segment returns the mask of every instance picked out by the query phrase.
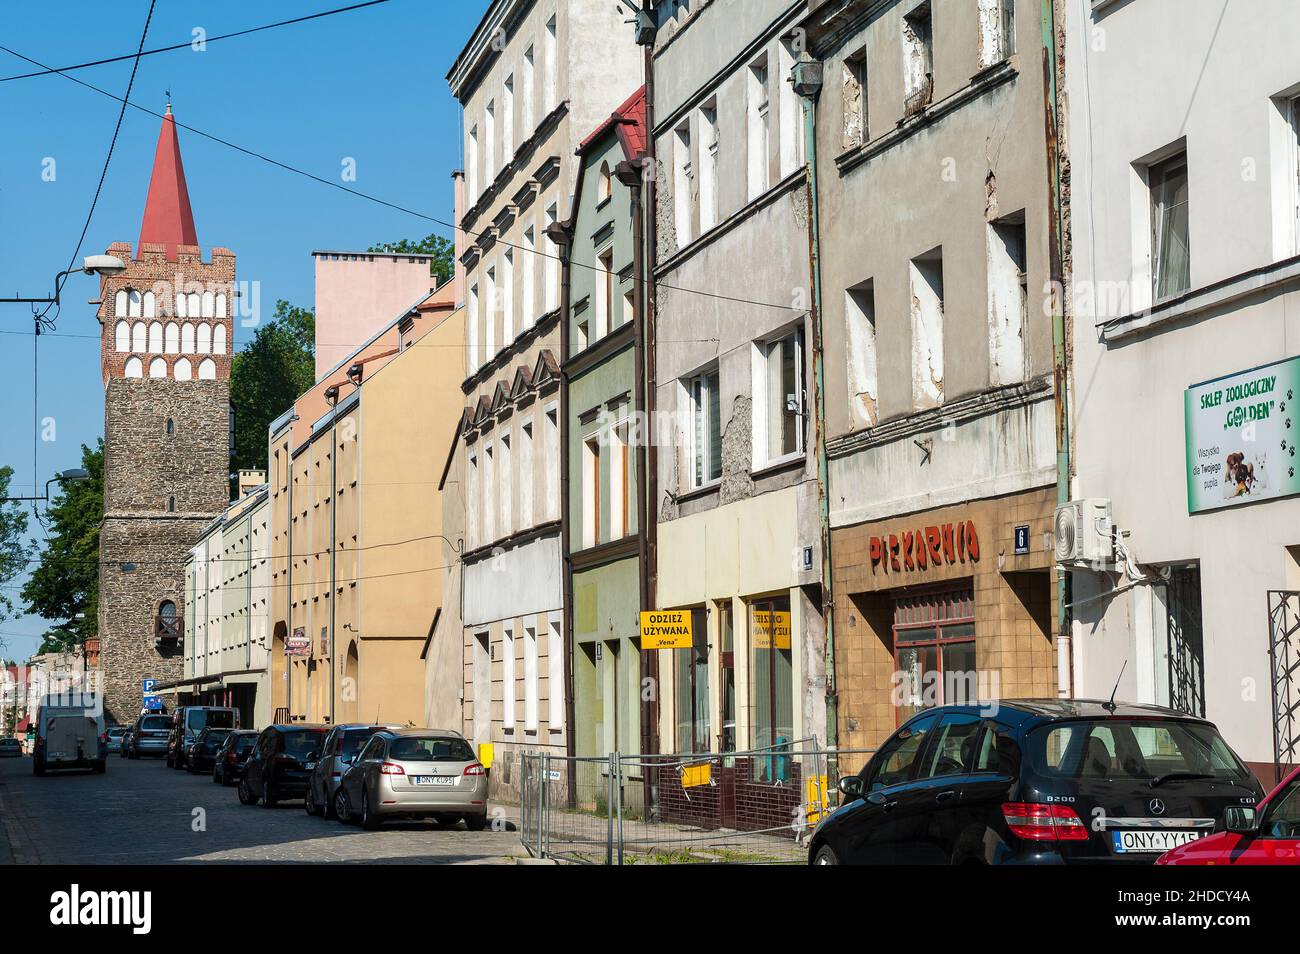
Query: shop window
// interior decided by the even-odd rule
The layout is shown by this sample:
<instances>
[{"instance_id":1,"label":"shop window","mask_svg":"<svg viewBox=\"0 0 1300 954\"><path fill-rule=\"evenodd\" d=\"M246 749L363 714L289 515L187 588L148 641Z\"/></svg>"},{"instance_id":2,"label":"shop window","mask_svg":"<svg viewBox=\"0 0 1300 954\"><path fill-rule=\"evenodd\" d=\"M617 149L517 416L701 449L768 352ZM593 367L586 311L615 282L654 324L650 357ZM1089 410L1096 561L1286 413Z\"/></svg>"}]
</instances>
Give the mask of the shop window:
<instances>
[{"instance_id":1,"label":"shop window","mask_svg":"<svg viewBox=\"0 0 1300 954\"><path fill-rule=\"evenodd\" d=\"M718 629L719 639L719 689L721 705L720 748L722 752L736 752L736 702L734 648L734 622L731 601L723 601L717 605L719 617Z\"/></svg>"},{"instance_id":2,"label":"shop window","mask_svg":"<svg viewBox=\"0 0 1300 954\"><path fill-rule=\"evenodd\" d=\"M691 610L693 638L691 650L674 650L676 710L676 752L680 754L711 752L709 716L710 695L709 690L709 651L706 610L702 607Z\"/></svg>"},{"instance_id":3,"label":"shop window","mask_svg":"<svg viewBox=\"0 0 1300 954\"><path fill-rule=\"evenodd\" d=\"M894 700L899 725L921 709L942 705L978 701L973 588L957 589L898 597L894 602L893 639L897 679Z\"/></svg>"},{"instance_id":4,"label":"shop window","mask_svg":"<svg viewBox=\"0 0 1300 954\"><path fill-rule=\"evenodd\" d=\"M793 714L793 673L791 605L788 596L751 602L749 609L751 704L754 715L753 748L758 749L786 745L794 741ZM760 762L760 773L772 768L765 762Z\"/></svg>"}]
</instances>

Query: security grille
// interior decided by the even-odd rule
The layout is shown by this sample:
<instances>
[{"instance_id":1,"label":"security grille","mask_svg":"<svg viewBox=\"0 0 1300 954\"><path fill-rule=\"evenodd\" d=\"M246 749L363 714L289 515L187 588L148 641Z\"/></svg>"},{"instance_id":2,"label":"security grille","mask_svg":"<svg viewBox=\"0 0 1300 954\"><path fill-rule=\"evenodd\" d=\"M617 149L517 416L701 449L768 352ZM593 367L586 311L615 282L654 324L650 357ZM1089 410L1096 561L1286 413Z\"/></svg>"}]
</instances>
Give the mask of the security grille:
<instances>
[{"instance_id":1,"label":"security grille","mask_svg":"<svg viewBox=\"0 0 1300 954\"><path fill-rule=\"evenodd\" d=\"M1174 567L1167 587L1169 704L1171 708L1199 717L1205 717L1204 661L1199 566Z\"/></svg>"}]
</instances>

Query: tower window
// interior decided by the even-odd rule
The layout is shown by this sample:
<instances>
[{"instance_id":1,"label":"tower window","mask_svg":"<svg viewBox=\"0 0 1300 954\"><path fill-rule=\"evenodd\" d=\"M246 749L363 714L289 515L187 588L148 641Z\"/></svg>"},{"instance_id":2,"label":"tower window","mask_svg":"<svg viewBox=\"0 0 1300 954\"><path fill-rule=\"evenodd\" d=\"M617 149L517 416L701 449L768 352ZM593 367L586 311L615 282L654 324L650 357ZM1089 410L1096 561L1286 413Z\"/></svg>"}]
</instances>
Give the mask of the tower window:
<instances>
[{"instance_id":1,"label":"tower window","mask_svg":"<svg viewBox=\"0 0 1300 954\"><path fill-rule=\"evenodd\" d=\"M175 427L174 420L170 418L166 419L165 431L168 436L174 435L175 431Z\"/></svg>"},{"instance_id":2,"label":"tower window","mask_svg":"<svg viewBox=\"0 0 1300 954\"><path fill-rule=\"evenodd\" d=\"M167 502L167 512L175 512L175 496L169 496Z\"/></svg>"}]
</instances>

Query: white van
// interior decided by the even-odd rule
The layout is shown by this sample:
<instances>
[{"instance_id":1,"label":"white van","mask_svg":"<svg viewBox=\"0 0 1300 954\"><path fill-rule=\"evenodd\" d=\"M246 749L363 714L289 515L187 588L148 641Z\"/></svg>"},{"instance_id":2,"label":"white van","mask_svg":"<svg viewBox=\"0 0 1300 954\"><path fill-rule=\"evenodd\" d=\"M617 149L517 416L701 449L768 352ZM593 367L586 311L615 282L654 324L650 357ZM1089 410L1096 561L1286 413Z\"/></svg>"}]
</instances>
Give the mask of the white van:
<instances>
[{"instance_id":1,"label":"white van","mask_svg":"<svg viewBox=\"0 0 1300 954\"><path fill-rule=\"evenodd\" d=\"M33 774L42 777L48 769L90 768L96 773L106 772L108 741L102 707L98 696L90 693L70 693L43 697L36 716L36 736L33 749Z\"/></svg>"}]
</instances>

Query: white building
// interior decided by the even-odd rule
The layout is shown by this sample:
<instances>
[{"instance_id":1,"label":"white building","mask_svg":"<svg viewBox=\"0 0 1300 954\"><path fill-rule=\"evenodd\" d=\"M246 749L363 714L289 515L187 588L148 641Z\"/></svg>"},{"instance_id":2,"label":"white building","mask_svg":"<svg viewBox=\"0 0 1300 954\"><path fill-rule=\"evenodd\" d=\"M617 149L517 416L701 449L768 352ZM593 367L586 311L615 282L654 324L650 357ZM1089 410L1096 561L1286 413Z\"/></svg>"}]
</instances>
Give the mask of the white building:
<instances>
[{"instance_id":1,"label":"white building","mask_svg":"<svg viewBox=\"0 0 1300 954\"><path fill-rule=\"evenodd\" d=\"M1113 572L1073 572L1074 695L1107 698L1118 681L1118 698L1172 706L1208 717L1265 781L1273 779L1275 711L1269 649L1271 591L1300 591L1300 454L1300 256L1298 127L1300 4L1285 0L1226 5L1218 0L1069 0L1066 29L1074 307L1072 404L1075 475L1072 497L1107 497L1131 563Z\"/></svg>"}]
</instances>

